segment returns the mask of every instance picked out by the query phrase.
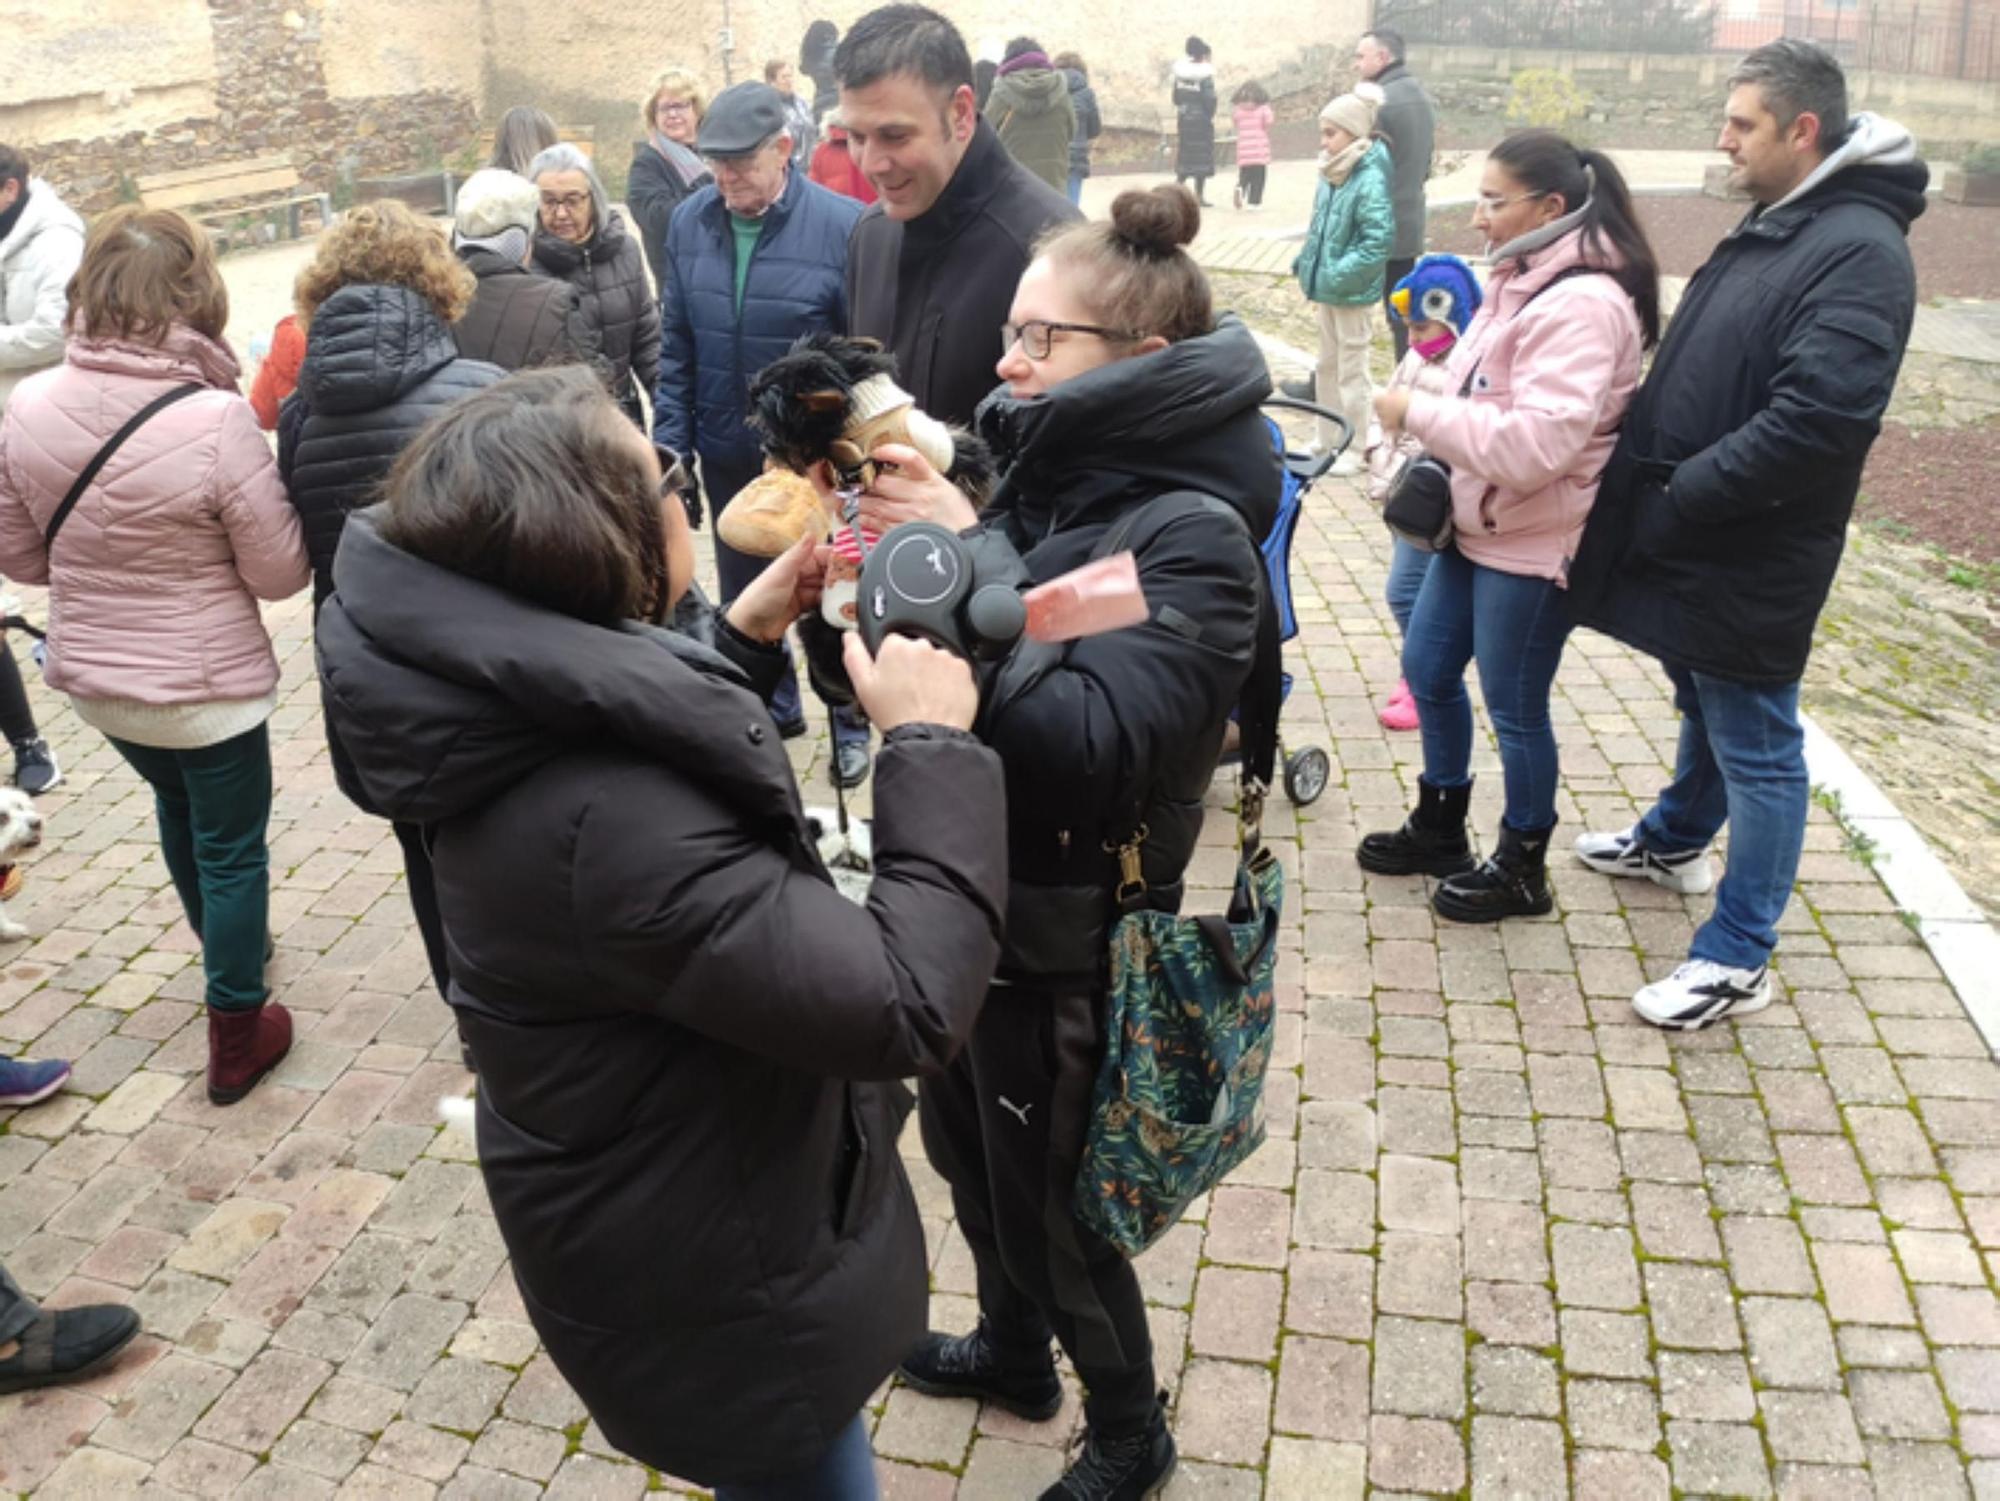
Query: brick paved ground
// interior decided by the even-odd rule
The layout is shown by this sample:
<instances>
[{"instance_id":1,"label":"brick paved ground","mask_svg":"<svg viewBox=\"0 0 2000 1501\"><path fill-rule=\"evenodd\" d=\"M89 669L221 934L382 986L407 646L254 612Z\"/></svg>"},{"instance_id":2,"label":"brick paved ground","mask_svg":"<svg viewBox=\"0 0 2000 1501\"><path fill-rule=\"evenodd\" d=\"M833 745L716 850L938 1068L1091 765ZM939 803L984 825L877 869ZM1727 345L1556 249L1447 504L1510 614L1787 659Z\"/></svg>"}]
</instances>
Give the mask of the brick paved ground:
<instances>
[{"instance_id":1,"label":"brick paved ground","mask_svg":"<svg viewBox=\"0 0 2000 1501\"><path fill-rule=\"evenodd\" d=\"M1334 753L1336 784L1307 816L1279 809L1272 832L1291 872L1269 1146L1141 1262L1184 1461L1174 1498L1334 1498L1363 1494L1585 1495L2000 1496L2000 1073L1870 871L1817 811L1780 961L1789 1001L1741 1026L1674 1040L1631 1022L1625 997L1680 958L1702 904L1561 866L1557 917L1484 931L1434 924L1419 881L1364 878L1349 855L1358 833L1400 818L1418 750L1377 728L1372 701L1396 676L1380 587L1383 535L1355 496L1330 484L1301 537L1296 566L1304 622L1289 733ZM43 698L71 782L48 802L51 836L15 909L36 931L0 976L0 1044L79 1061L72 1094L0 1123L0 1254L29 1291L54 1303L132 1299L149 1331L110 1372L78 1388L0 1400L0 1490L46 1496L630 1496L664 1484L606 1451L523 1321L465 1137L438 1124L437 1099L468 1084L407 916L394 840L335 794L320 741L301 601L277 610L288 690L276 724L275 974L301 1039L275 1080L229 1111L205 1104L198 971L154 845L149 800L97 737ZM1595 637L1571 647L1556 704L1565 756L1564 831L1629 822L1671 752L1675 724L1657 671ZM874 1438L891 1498L1028 1497L1058 1471L1077 1408L1044 1427L896 1390L882 1404ZM912 1162L933 1235L937 1318L957 1328L973 1318L971 1270L937 1179ZM1229 871L1228 821L1216 819L1196 873L1212 889ZM1478 808L1490 832L1497 779L1489 752Z\"/></svg>"}]
</instances>

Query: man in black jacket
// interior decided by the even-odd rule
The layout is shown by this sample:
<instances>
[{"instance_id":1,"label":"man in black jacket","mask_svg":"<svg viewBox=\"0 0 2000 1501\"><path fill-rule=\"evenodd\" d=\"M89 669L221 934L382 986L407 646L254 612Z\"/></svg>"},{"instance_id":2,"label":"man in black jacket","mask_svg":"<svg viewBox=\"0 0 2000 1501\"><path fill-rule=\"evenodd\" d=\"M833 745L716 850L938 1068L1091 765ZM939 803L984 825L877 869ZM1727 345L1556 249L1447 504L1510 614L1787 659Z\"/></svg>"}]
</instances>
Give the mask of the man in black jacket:
<instances>
[{"instance_id":1,"label":"man in black jacket","mask_svg":"<svg viewBox=\"0 0 2000 1501\"><path fill-rule=\"evenodd\" d=\"M967 425L977 404L997 385L1000 331L1035 242L1049 226L1081 217L1074 206L1012 158L976 107L970 54L952 22L917 4L880 7L857 22L840 43L833 63L841 90L840 108L854 158L881 195L853 230L846 270L849 332L880 339L897 357L900 381L926 412L944 421Z\"/></svg>"},{"instance_id":2,"label":"man in black jacket","mask_svg":"<svg viewBox=\"0 0 2000 1501\"><path fill-rule=\"evenodd\" d=\"M1798 694L1816 620L1837 568L1863 465L1891 394L1914 316L1915 288L1907 227L1923 210L1927 171L1904 128L1866 113L1848 119L1844 78L1835 59L1813 44L1785 39L1753 51L1733 76L1719 143L1756 206L1695 275L1628 416L1572 570L1569 592L1580 620L1663 659L1684 718L1674 779L1634 828L1579 838L1576 852L1588 867L1696 894L1712 884L1706 848L1726 820L1733 826L1728 863L1711 918L1694 934L1689 961L1633 998L1636 1011L1654 1025L1687 1030L1763 1008L1771 999L1767 962L1798 867L1809 800Z\"/></svg>"},{"instance_id":3,"label":"man in black jacket","mask_svg":"<svg viewBox=\"0 0 2000 1501\"><path fill-rule=\"evenodd\" d=\"M1392 192L1396 231L1385 271L1385 317L1388 309L1387 296L1410 271L1423 251L1426 225L1426 183L1433 165L1435 124L1433 104L1421 85L1406 67L1404 36L1391 28L1378 28L1361 36L1353 58L1357 76L1382 88L1385 97L1376 116L1376 128L1390 146L1393 169ZM1408 349L1408 329L1401 316L1387 316L1399 362Z\"/></svg>"}]
</instances>

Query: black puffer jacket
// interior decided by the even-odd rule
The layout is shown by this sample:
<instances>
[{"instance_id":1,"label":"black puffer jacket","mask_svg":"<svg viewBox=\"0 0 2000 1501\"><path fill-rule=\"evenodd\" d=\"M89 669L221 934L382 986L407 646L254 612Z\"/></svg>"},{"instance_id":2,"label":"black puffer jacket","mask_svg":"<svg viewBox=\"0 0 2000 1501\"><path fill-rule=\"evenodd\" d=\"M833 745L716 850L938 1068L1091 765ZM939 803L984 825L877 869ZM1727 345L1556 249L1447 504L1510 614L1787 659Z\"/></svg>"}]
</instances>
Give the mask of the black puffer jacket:
<instances>
[{"instance_id":1,"label":"black puffer jacket","mask_svg":"<svg viewBox=\"0 0 2000 1501\"><path fill-rule=\"evenodd\" d=\"M568 282L578 290L586 317L597 330L600 354L608 369L613 396L637 425L645 426L638 390L652 391L657 379L660 348L659 309L648 281L642 249L617 213L608 211L589 241L577 245L538 229L534 243L534 263L543 272Z\"/></svg>"},{"instance_id":2,"label":"black puffer jacket","mask_svg":"<svg viewBox=\"0 0 2000 1501\"><path fill-rule=\"evenodd\" d=\"M1578 620L1672 663L1732 681L1773 686L1802 677L1816 622L1838 567L1863 465L1894 387L1914 317L1915 275L1906 239L1909 223L1924 211L1928 171L1903 128L1864 113L1817 182L1784 202L1745 218L1694 276L1629 412L1571 570L1569 595Z\"/></svg>"},{"instance_id":3,"label":"black puffer jacket","mask_svg":"<svg viewBox=\"0 0 2000 1501\"><path fill-rule=\"evenodd\" d=\"M317 309L308 330L306 353L295 392L280 412L278 465L302 524L314 575L315 610L332 589L332 563L349 513L376 500L375 490L407 443L435 415L466 394L498 381L505 373L500 367L461 357L451 333L424 295L396 285L353 285L338 290Z\"/></svg>"},{"instance_id":4,"label":"black puffer jacket","mask_svg":"<svg viewBox=\"0 0 2000 1501\"><path fill-rule=\"evenodd\" d=\"M1141 861L1152 908L1177 911L1226 723L1249 678L1267 586L1259 545L1275 520L1282 478L1260 402L1272 392L1267 367L1253 337L1239 320L1227 315L1214 333L1087 373L1029 401L997 391L980 407L976 425L1007 469L978 529L968 534L982 581L1043 582L1087 563L1112 529L1130 524L1122 545L1134 551L1151 618L1143 625L1059 646L1024 641L986 677L978 734L1000 753L1007 779L1010 882L1002 973L1095 982L1101 975L1119 865L1103 847L1147 826ZM816 681L842 697L831 628L801 621ZM1223 502L1240 520L1201 498Z\"/></svg>"},{"instance_id":5,"label":"black puffer jacket","mask_svg":"<svg viewBox=\"0 0 2000 1501\"><path fill-rule=\"evenodd\" d=\"M467 358L484 361L512 370L594 359L598 349L597 330L583 312L576 290L565 282L538 275L485 248L468 246L458 253L479 281L479 290L466 314L450 329L459 352Z\"/></svg>"},{"instance_id":6,"label":"black puffer jacket","mask_svg":"<svg viewBox=\"0 0 2000 1501\"><path fill-rule=\"evenodd\" d=\"M663 288L667 272L666 237L673 213L683 201L714 180L706 171L685 185L663 156L647 140L635 143L625 199L640 231L647 263L655 288Z\"/></svg>"},{"instance_id":7,"label":"black puffer jacket","mask_svg":"<svg viewBox=\"0 0 2000 1501\"><path fill-rule=\"evenodd\" d=\"M795 1472L821 1452L924 1331L928 1299L922 1226L895 1145L909 1095L895 1079L939 1070L968 1037L997 951L1004 877L1000 774L994 755L961 733L912 727L891 734L877 763L876 876L865 911L836 894L812 847L780 736L740 668L681 635L644 626L604 629L550 612L396 550L365 516L350 528L318 639L329 719L356 749L362 783L382 811L428 826L451 961L452 999L480 1068L477 1129L481 1167L529 1314L555 1361L615 1445L650 1465L709 1484ZM781 659L737 641L769 687Z\"/></svg>"}]
</instances>

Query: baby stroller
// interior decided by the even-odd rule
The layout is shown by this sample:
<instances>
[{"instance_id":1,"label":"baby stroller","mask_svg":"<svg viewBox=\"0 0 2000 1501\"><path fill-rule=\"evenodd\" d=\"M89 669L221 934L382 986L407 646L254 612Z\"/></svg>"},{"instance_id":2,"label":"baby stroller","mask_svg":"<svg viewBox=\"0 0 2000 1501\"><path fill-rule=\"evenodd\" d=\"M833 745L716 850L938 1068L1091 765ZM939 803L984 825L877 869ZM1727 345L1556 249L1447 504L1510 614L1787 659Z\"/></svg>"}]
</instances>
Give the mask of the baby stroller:
<instances>
[{"instance_id":1,"label":"baby stroller","mask_svg":"<svg viewBox=\"0 0 2000 1501\"><path fill-rule=\"evenodd\" d=\"M1273 446L1281 461L1282 480L1278 515L1261 548L1274 602L1278 611L1281 642L1293 639L1299 633L1289 577L1290 552L1305 495L1331 468L1354 440L1350 424L1339 414L1310 402L1286 396L1272 396L1263 407L1297 412L1334 424L1339 441L1319 453L1289 450L1280 422L1266 415ZM1330 779L1330 761L1325 749L1312 745L1287 753L1280 731L1276 754L1288 800L1296 806L1310 805L1322 795ZM1280 703L1289 697L1293 682L1290 672L1281 674Z\"/></svg>"}]
</instances>

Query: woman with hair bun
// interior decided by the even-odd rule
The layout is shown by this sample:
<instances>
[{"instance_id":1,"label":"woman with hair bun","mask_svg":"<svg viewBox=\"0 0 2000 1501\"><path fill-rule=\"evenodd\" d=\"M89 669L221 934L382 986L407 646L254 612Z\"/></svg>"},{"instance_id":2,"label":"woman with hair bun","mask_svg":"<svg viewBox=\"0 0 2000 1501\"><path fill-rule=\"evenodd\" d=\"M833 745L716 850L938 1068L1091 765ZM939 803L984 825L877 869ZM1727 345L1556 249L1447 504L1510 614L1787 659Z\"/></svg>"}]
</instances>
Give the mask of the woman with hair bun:
<instances>
[{"instance_id":1,"label":"woman with hair bun","mask_svg":"<svg viewBox=\"0 0 2000 1501\"><path fill-rule=\"evenodd\" d=\"M1194 196L1172 185L1119 195L1109 221L1062 226L1042 241L1017 290L996 371L1005 383L979 406L974 424L1001 460L1002 480L982 513L908 448L885 448L876 456L897 465L862 500L862 520L880 529L922 518L964 531L996 574L1039 584L1120 546L1134 551L1151 618L1140 626L1055 647L1026 643L988 673L976 733L999 753L1008 785L1010 882L1007 927L995 982L967 1050L920 1092L921 1131L931 1161L951 1183L958 1224L977 1261L981 1320L969 1335L932 1334L902 1365L904 1380L929 1394L986 1398L1034 1421L1053 1418L1063 1399L1048 1341L1055 1335L1086 1385L1087 1441L1065 1479L1045 1495L1066 1500L1152 1495L1175 1464L1157 1388L1141 1287L1129 1259L1075 1220L1070 1206L1095 1076L1106 1045L1107 945L1120 875L1113 847L1139 828L1147 906L1176 912L1226 725L1249 673L1266 594L1258 545L1274 521L1281 477L1260 406L1272 385L1251 332L1233 316L1215 317L1207 281L1186 250L1201 222Z\"/></svg>"}]
</instances>

